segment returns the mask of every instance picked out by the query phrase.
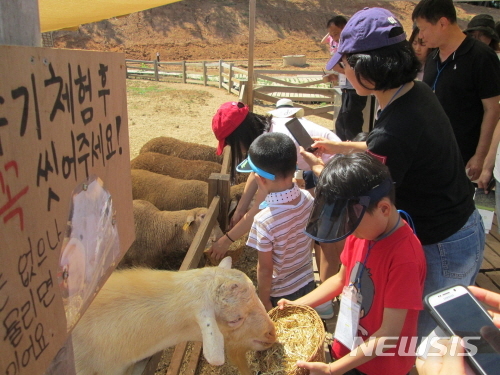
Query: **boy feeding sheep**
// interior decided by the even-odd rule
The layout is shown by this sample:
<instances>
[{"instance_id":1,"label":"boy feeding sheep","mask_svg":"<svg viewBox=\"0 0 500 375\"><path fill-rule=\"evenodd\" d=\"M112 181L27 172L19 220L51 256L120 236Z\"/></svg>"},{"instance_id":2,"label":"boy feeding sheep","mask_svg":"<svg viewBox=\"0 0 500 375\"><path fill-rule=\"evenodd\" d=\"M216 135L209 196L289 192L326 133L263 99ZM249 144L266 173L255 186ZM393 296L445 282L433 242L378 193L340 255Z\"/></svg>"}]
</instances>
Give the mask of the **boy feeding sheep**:
<instances>
[{"instance_id":1,"label":"boy feeding sheep","mask_svg":"<svg viewBox=\"0 0 500 375\"><path fill-rule=\"evenodd\" d=\"M247 158L237 166L237 171L249 173L254 171L260 195L266 193L266 199L260 204L261 211L255 215L252 227L249 234L247 245L258 250L258 258L257 275L259 296L267 310L276 306L279 299L284 298L293 300L305 295L315 288L312 259L312 239L307 236L304 231L313 203L313 198L308 192L299 188L293 181L293 177L296 170L297 156L295 145L291 138L281 133L265 133L254 140L249 149Z\"/></svg>"},{"instance_id":2,"label":"boy feeding sheep","mask_svg":"<svg viewBox=\"0 0 500 375\"><path fill-rule=\"evenodd\" d=\"M330 160L321 173L316 189L315 203L306 230L309 236L321 242L334 242L347 238L341 257L342 266L339 272L324 282L309 294L295 301L280 300L279 307L289 304L302 304L314 307L341 294L341 304L332 347L332 357L337 360L329 364L314 362L299 362L297 366L307 369L316 374L379 374L406 375L414 365L418 314L422 307L422 298L426 267L425 257L421 244L407 223L402 220L395 206L395 189L387 167L366 152L346 155L337 154Z\"/></svg>"}]
</instances>

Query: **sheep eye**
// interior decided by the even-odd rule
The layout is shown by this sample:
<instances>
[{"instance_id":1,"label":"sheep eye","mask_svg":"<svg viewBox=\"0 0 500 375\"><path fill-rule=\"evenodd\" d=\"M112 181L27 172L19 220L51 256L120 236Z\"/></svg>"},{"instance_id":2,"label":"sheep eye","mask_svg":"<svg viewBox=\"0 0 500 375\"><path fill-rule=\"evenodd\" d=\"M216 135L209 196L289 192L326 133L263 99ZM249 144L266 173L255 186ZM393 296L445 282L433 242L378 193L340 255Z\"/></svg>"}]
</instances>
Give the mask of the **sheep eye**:
<instances>
[{"instance_id":1,"label":"sheep eye","mask_svg":"<svg viewBox=\"0 0 500 375\"><path fill-rule=\"evenodd\" d=\"M242 318L244 317L240 317L235 320L227 322L230 324L234 324L239 322L244 319Z\"/></svg>"}]
</instances>

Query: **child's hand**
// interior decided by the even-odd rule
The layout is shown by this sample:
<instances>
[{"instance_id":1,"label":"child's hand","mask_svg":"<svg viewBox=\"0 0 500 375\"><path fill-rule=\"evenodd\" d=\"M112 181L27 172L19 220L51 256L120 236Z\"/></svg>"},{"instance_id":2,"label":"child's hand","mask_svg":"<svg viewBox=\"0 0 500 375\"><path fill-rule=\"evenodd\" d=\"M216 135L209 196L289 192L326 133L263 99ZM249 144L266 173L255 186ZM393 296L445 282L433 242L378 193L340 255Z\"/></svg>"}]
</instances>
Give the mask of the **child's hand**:
<instances>
[{"instance_id":1,"label":"child's hand","mask_svg":"<svg viewBox=\"0 0 500 375\"><path fill-rule=\"evenodd\" d=\"M330 369L329 364L324 363L320 362L313 362L297 361L297 367L309 370L310 374L313 375L332 375L336 374L335 372L331 372Z\"/></svg>"},{"instance_id":2,"label":"child's hand","mask_svg":"<svg viewBox=\"0 0 500 375\"><path fill-rule=\"evenodd\" d=\"M295 304L294 301L292 301L285 299L280 299L277 305L280 310L281 310L287 305L291 305Z\"/></svg>"},{"instance_id":3,"label":"child's hand","mask_svg":"<svg viewBox=\"0 0 500 375\"><path fill-rule=\"evenodd\" d=\"M210 248L206 251L210 256L214 260L218 261L222 260L227 252L230 245L230 242L229 244L225 244L226 239L225 237L227 236L222 236L218 241L214 242Z\"/></svg>"},{"instance_id":4,"label":"child's hand","mask_svg":"<svg viewBox=\"0 0 500 375\"><path fill-rule=\"evenodd\" d=\"M299 146L299 151L304 160L308 164L315 175L319 176L324 167L324 163L322 159L318 157L314 154L306 151L305 150L302 146Z\"/></svg>"}]
</instances>

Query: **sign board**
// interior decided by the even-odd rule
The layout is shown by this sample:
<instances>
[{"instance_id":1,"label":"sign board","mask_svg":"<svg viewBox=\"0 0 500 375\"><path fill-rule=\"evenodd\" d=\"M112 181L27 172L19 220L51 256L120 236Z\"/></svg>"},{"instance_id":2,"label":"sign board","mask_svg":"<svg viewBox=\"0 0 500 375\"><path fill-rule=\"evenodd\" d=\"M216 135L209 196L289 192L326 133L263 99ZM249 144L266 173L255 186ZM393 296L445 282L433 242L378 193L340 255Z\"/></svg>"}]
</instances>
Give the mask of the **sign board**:
<instances>
[{"instance_id":1,"label":"sign board","mask_svg":"<svg viewBox=\"0 0 500 375\"><path fill-rule=\"evenodd\" d=\"M125 63L123 54L0 45L0 374L43 374L65 342L74 326L134 239L125 81Z\"/></svg>"}]
</instances>

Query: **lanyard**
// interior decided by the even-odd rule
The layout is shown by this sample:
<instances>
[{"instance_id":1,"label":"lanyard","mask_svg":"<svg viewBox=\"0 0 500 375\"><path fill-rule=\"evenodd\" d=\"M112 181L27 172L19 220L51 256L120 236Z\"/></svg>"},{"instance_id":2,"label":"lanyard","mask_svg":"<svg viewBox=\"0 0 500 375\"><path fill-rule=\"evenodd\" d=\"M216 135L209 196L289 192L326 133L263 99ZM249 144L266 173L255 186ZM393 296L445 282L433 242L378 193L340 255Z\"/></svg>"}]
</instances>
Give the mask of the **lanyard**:
<instances>
[{"instance_id":1,"label":"lanyard","mask_svg":"<svg viewBox=\"0 0 500 375\"><path fill-rule=\"evenodd\" d=\"M362 275L366 267L366 264L371 250L377 242L391 235L397 228L400 223L401 219L401 216L398 216L398 220L394 227L389 231L376 239L370 242L367 253L363 262L359 276L356 281L356 284L358 288L358 291L361 291L361 281Z\"/></svg>"},{"instance_id":2,"label":"lanyard","mask_svg":"<svg viewBox=\"0 0 500 375\"><path fill-rule=\"evenodd\" d=\"M451 60L448 60L440 69L439 66L439 61L440 63L439 57L436 61L436 68L438 73L437 73L436 77L432 86L432 91L435 92L437 83L439 79L441 72L443 71L450 61L452 61L455 59L455 55L456 51L455 51ZM437 53L439 54L439 49Z\"/></svg>"},{"instance_id":3,"label":"lanyard","mask_svg":"<svg viewBox=\"0 0 500 375\"><path fill-rule=\"evenodd\" d=\"M387 104L383 109L379 109L377 112L377 119L378 119L384 110L394 101L396 97L400 92L406 84L405 82L405 84L401 85L391 98Z\"/></svg>"}]
</instances>

